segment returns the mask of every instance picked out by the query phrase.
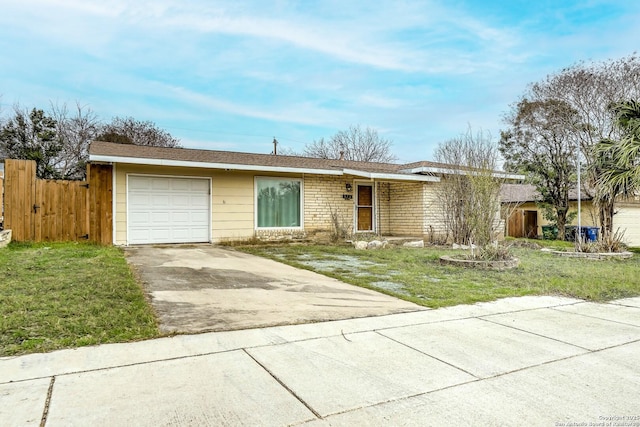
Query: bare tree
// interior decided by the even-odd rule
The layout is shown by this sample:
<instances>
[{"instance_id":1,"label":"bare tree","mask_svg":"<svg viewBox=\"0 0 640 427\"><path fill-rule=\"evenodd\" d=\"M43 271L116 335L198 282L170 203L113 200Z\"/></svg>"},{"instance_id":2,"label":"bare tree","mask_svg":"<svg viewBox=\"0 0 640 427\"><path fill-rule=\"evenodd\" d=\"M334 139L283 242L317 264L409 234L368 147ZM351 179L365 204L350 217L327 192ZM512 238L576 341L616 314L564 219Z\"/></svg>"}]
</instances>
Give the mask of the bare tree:
<instances>
[{"instance_id":1,"label":"bare tree","mask_svg":"<svg viewBox=\"0 0 640 427\"><path fill-rule=\"evenodd\" d=\"M455 243L464 244L472 243L482 247L487 245L494 240L500 218L500 190L503 179L497 172L499 156L497 146L489 136L480 131L474 134L470 128L463 136L440 144L435 153L435 160L441 163L451 165L438 187L437 197L442 208L442 218Z\"/></svg>"},{"instance_id":2,"label":"bare tree","mask_svg":"<svg viewBox=\"0 0 640 427\"><path fill-rule=\"evenodd\" d=\"M97 139L108 142L127 143L137 145L167 147L181 147L178 139L174 137L168 132L159 128L152 121L142 121L129 117L124 118L118 117L114 117L110 123L104 125Z\"/></svg>"},{"instance_id":3,"label":"bare tree","mask_svg":"<svg viewBox=\"0 0 640 427\"><path fill-rule=\"evenodd\" d=\"M76 102L75 108L71 114L65 104L60 105L56 104L51 104L51 113L56 121L58 136L61 142L61 150L58 156L56 167L64 179L84 179L86 174L86 164L88 160L88 149L89 145L96 137L100 129L101 124L96 113L88 107Z\"/></svg>"},{"instance_id":4,"label":"bare tree","mask_svg":"<svg viewBox=\"0 0 640 427\"><path fill-rule=\"evenodd\" d=\"M352 125L346 130L340 131L333 136L328 141L323 138L308 145L304 148L304 156L328 159L338 159L342 158L348 160L374 162L392 162L398 159L391 152L391 148L392 142L379 136L377 131L369 127L363 128L359 125Z\"/></svg>"},{"instance_id":5,"label":"bare tree","mask_svg":"<svg viewBox=\"0 0 640 427\"><path fill-rule=\"evenodd\" d=\"M635 54L615 60L600 62L581 62L548 76L543 80L530 86L523 97L531 101L542 102L553 100L563 102L574 110L577 118L566 130L573 141L580 149L585 166L583 170L585 174L582 190L594 198L599 210L599 222L604 233L611 232L615 201L618 194L611 193L612 188L600 186L598 177L606 171L606 162L594 149L601 140L618 140L622 136L609 107L622 101L633 99L640 99L640 58ZM564 119L561 115L557 120L549 118L550 127L563 123Z\"/></svg>"}]
</instances>

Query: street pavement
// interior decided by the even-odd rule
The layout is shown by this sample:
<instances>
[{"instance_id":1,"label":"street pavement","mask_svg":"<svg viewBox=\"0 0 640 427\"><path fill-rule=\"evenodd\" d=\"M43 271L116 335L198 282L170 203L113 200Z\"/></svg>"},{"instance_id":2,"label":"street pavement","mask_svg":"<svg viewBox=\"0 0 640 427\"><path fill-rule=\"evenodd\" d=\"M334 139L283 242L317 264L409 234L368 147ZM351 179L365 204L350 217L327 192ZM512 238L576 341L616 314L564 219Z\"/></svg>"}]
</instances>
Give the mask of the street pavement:
<instances>
[{"instance_id":1,"label":"street pavement","mask_svg":"<svg viewBox=\"0 0 640 427\"><path fill-rule=\"evenodd\" d=\"M537 426L640 426L640 297L597 304L559 296L509 298L488 303L327 322L175 336L141 342L104 345L0 359L0 426L286 426L458 426L462 425Z\"/></svg>"}]
</instances>

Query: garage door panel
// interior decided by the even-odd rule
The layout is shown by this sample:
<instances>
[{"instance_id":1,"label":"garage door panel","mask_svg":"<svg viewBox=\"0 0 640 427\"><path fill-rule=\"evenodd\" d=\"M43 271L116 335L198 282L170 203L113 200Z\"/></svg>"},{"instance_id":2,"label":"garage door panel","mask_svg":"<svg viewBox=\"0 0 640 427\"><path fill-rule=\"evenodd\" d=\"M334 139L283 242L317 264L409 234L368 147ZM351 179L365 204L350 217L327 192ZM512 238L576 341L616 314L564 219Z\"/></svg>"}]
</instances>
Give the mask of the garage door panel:
<instances>
[{"instance_id":1,"label":"garage door panel","mask_svg":"<svg viewBox=\"0 0 640 427\"><path fill-rule=\"evenodd\" d=\"M181 180L175 180L171 182L171 189L173 190L185 192L191 191L192 185L192 184L191 180L183 179Z\"/></svg>"},{"instance_id":2,"label":"garage door panel","mask_svg":"<svg viewBox=\"0 0 640 427\"><path fill-rule=\"evenodd\" d=\"M128 180L128 239L130 244L161 243L187 243L210 242L210 180L198 178L149 177L131 175Z\"/></svg>"},{"instance_id":3,"label":"garage door panel","mask_svg":"<svg viewBox=\"0 0 640 427\"><path fill-rule=\"evenodd\" d=\"M171 221L174 223L183 223L187 224L191 222L190 220L191 216L189 212L173 212L171 216Z\"/></svg>"},{"instance_id":4,"label":"garage door panel","mask_svg":"<svg viewBox=\"0 0 640 427\"><path fill-rule=\"evenodd\" d=\"M200 181L193 181L191 187L192 191L199 192L209 192L209 182L207 181L202 180Z\"/></svg>"},{"instance_id":5,"label":"garage door panel","mask_svg":"<svg viewBox=\"0 0 640 427\"><path fill-rule=\"evenodd\" d=\"M131 212L129 215L129 221L130 225L137 225L141 224L144 225L149 223L150 221L150 213L148 212Z\"/></svg>"},{"instance_id":6,"label":"garage door panel","mask_svg":"<svg viewBox=\"0 0 640 427\"><path fill-rule=\"evenodd\" d=\"M147 205L149 204L151 199L149 194L146 192L134 191L130 191L129 196L129 202L131 206Z\"/></svg>"},{"instance_id":7,"label":"garage door panel","mask_svg":"<svg viewBox=\"0 0 640 427\"><path fill-rule=\"evenodd\" d=\"M169 190L171 186L170 183L169 178L153 178L151 181L151 187L150 189L154 191L165 191Z\"/></svg>"},{"instance_id":8,"label":"garage door panel","mask_svg":"<svg viewBox=\"0 0 640 427\"><path fill-rule=\"evenodd\" d=\"M135 190L145 191L149 190L151 187L151 180L148 178L140 177L136 177L138 178L134 181L135 180L130 180L128 184L130 185L128 187L130 192L137 191Z\"/></svg>"},{"instance_id":9,"label":"garage door panel","mask_svg":"<svg viewBox=\"0 0 640 427\"><path fill-rule=\"evenodd\" d=\"M151 212L150 215L150 222L157 226L169 227L169 225L171 221L171 216L170 212Z\"/></svg>"},{"instance_id":10,"label":"garage door panel","mask_svg":"<svg viewBox=\"0 0 640 427\"><path fill-rule=\"evenodd\" d=\"M195 223L202 224L207 224L208 222L208 213L206 212L191 212L190 217L190 221Z\"/></svg>"},{"instance_id":11,"label":"garage door panel","mask_svg":"<svg viewBox=\"0 0 640 427\"><path fill-rule=\"evenodd\" d=\"M190 203L193 208L195 208L208 211L209 207L209 197L208 195L206 196L191 196L190 199Z\"/></svg>"},{"instance_id":12,"label":"garage door panel","mask_svg":"<svg viewBox=\"0 0 640 427\"><path fill-rule=\"evenodd\" d=\"M171 206L171 198L169 195L165 194L160 194L152 193L150 203L151 206L158 209L165 209ZM155 190L150 190L153 191Z\"/></svg>"},{"instance_id":13,"label":"garage door panel","mask_svg":"<svg viewBox=\"0 0 640 427\"><path fill-rule=\"evenodd\" d=\"M146 229L133 229L129 231L129 236L132 241L143 241L150 240L150 231Z\"/></svg>"},{"instance_id":14,"label":"garage door panel","mask_svg":"<svg viewBox=\"0 0 640 427\"><path fill-rule=\"evenodd\" d=\"M177 241L189 239L191 237L191 233L189 229L187 228L179 228L173 227L171 230L171 235L174 240L179 240Z\"/></svg>"}]
</instances>

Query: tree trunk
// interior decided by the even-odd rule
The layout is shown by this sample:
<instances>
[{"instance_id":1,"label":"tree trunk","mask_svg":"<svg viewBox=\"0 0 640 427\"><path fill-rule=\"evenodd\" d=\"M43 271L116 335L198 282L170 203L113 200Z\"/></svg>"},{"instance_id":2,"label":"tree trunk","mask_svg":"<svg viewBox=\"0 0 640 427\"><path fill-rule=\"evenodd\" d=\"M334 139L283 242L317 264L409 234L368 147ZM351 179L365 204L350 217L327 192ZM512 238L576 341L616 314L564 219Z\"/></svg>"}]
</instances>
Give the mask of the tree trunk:
<instances>
[{"instance_id":1,"label":"tree trunk","mask_svg":"<svg viewBox=\"0 0 640 427\"><path fill-rule=\"evenodd\" d=\"M601 233L603 236L611 234L613 231L613 218L615 203L615 201L611 199L601 199L598 201L599 215L599 225L601 229Z\"/></svg>"},{"instance_id":2,"label":"tree trunk","mask_svg":"<svg viewBox=\"0 0 640 427\"><path fill-rule=\"evenodd\" d=\"M564 240L565 232L566 221L568 209L564 208L560 208L562 209L557 209L557 222L556 220L558 231L558 235L557 239Z\"/></svg>"}]
</instances>

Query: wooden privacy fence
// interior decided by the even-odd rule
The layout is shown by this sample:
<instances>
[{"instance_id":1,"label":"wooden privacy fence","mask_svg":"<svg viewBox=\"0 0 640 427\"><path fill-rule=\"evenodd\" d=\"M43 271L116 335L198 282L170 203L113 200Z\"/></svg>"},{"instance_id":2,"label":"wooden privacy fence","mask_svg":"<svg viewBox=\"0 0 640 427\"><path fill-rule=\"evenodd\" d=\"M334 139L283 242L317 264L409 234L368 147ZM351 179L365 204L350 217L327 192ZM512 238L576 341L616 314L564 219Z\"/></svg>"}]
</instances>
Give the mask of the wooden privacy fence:
<instances>
[{"instance_id":1,"label":"wooden privacy fence","mask_svg":"<svg viewBox=\"0 0 640 427\"><path fill-rule=\"evenodd\" d=\"M87 165L87 181L45 180L36 178L36 163L32 161L6 159L5 163L4 190L4 229L12 229L12 239L18 241L70 241L87 240L103 244L112 244L112 169L110 165Z\"/></svg>"}]
</instances>

